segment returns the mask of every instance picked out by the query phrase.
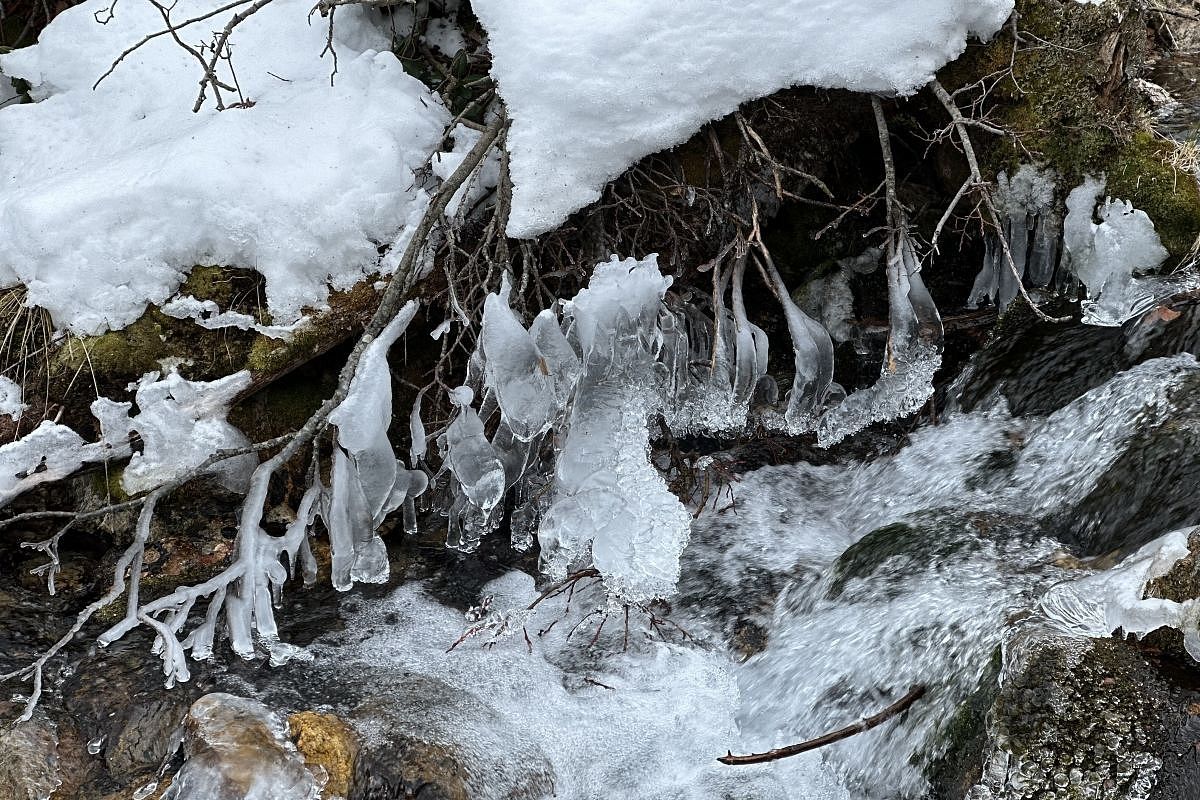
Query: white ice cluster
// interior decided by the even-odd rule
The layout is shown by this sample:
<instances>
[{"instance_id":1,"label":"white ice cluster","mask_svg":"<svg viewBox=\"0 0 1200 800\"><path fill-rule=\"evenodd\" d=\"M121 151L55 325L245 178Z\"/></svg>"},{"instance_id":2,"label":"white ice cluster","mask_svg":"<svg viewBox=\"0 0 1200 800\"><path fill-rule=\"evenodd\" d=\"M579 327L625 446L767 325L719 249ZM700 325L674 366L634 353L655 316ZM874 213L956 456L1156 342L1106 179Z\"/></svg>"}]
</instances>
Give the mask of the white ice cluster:
<instances>
[{"instance_id":1,"label":"white ice cluster","mask_svg":"<svg viewBox=\"0 0 1200 800\"><path fill-rule=\"evenodd\" d=\"M1065 198L1066 217L1062 216L1057 198L1058 176L1048 168L1025 164L1010 179L1003 171L998 177L995 199L1002 218L1003 232L986 237L984 262L969 296L968 306L974 308L989 300L1003 310L1015 299L1022 285L1073 291L1081 282L1088 298L1083 303L1083 322L1094 325L1117 326L1149 309L1164 296L1195 286L1191 275L1149 276L1168 256L1149 217L1127 201L1110 198L1100 201L1105 189L1105 178L1088 177Z\"/></svg>"},{"instance_id":2,"label":"white ice cluster","mask_svg":"<svg viewBox=\"0 0 1200 800\"><path fill-rule=\"evenodd\" d=\"M155 3L90 0L59 13L35 45L0 56L1 84L11 75L29 80L36 103L0 107L0 286L26 285L29 303L49 310L58 326L89 334L130 324L150 305L167 302L195 264L221 264L256 269L266 277L266 303L276 325L293 323L305 307L321 307L330 288L346 289L380 267L379 246L393 241L429 198L415 174L438 148L448 116L437 98L392 56L387 22L373 8L339 7L336 27L310 23L309 0L274 0L241 23L231 39L233 68L245 103L218 113L211 102L192 114L200 71L194 57L164 34L150 40L95 86L120 53L145 36L165 29ZM218 0L180 0L169 7L173 24L217 10ZM213 35L238 9L230 9L179 32L188 43ZM338 58L336 80L331 83L332 60L320 57L331 31ZM229 62L220 61L221 80L233 85Z\"/></svg>"},{"instance_id":3,"label":"white ice cluster","mask_svg":"<svg viewBox=\"0 0 1200 800\"><path fill-rule=\"evenodd\" d=\"M672 279L662 276L654 256L642 261L614 259L596 266L589 284L565 305L561 322L553 310L542 311L527 328L510 308L508 284L487 299L477 355L482 374L483 408L500 410L499 430L489 441L469 386L455 393L459 411L444 436L445 459L455 485L455 501L450 511L451 543L466 548L498 524L505 492L512 487L520 504L512 514L515 543L526 546L537 529L546 571L559 577L589 555L615 595L633 601L670 593L678 576L679 558L690 532L690 517L650 460L648 423L666 412L676 380L687 380L688 324L670 312L663 301Z\"/></svg>"},{"instance_id":4,"label":"white ice cluster","mask_svg":"<svg viewBox=\"0 0 1200 800\"><path fill-rule=\"evenodd\" d=\"M1192 599L1181 602L1144 596L1148 582L1166 574L1181 559L1189 555L1189 537L1200 531L1197 527L1172 532L1146 544L1116 567L1089 575L1081 579L1057 584L1040 599L1038 606L1040 621L1066 633L1105 639L1118 631L1141 637L1161 627L1172 627L1182 632L1185 650L1195 659L1200 660L1200 600Z\"/></svg>"},{"instance_id":5,"label":"white ice cluster","mask_svg":"<svg viewBox=\"0 0 1200 800\"><path fill-rule=\"evenodd\" d=\"M1158 267L1168 256L1149 217L1126 201L1107 198L1097 206L1105 187L1105 180L1089 177L1069 194L1066 203L1068 211L1064 226L1064 242L1068 267L1085 286L1088 298L1084 304L1084 321L1098 325L1116 326L1152 307L1158 298L1157 281L1135 277ZM1092 220L1098 214L1099 224Z\"/></svg>"},{"instance_id":6,"label":"white ice cluster","mask_svg":"<svg viewBox=\"0 0 1200 800\"><path fill-rule=\"evenodd\" d=\"M705 123L735 111L741 103L792 85L805 85L889 94L910 94L928 82L940 67L962 54L969 36L989 37L1012 12L1013 0L840 0L744 0L734 8L724 0L612 0L584 5L572 0L476 0L471 5L488 32L493 75L513 121L508 136L514 192L507 232L514 237L532 237L558 226L569 214L597 199L602 186L644 156L685 141Z\"/></svg>"},{"instance_id":7,"label":"white ice cluster","mask_svg":"<svg viewBox=\"0 0 1200 800\"><path fill-rule=\"evenodd\" d=\"M984 265L976 278L967 306L975 309L986 300L1004 310L1019 293L1021 279L1031 286L1045 287L1053 280L1063 233L1063 221L1056 204L1057 175L1053 170L1024 163L1011 178L1003 171L998 176L995 200L1003 228L999 234L986 237Z\"/></svg>"},{"instance_id":8,"label":"white ice cluster","mask_svg":"<svg viewBox=\"0 0 1200 800\"><path fill-rule=\"evenodd\" d=\"M46 419L23 437L0 447L0 506L39 484L64 478L86 465L130 457L122 478L122 489L130 494L143 492L170 481L195 468L217 452L250 444L243 434L224 419L234 398L249 384L251 374L243 371L212 382L188 381L174 371L164 375L149 372L129 388L135 390L136 412L130 415L134 403L99 398L90 405L102 435L97 442L89 442L69 427ZM253 456L228 459L215 465L210 472L229 488L240 489L253 466ZM136 434L142 445L140 452L132 452L129 434Z\"/></svg>"}]
</instances>

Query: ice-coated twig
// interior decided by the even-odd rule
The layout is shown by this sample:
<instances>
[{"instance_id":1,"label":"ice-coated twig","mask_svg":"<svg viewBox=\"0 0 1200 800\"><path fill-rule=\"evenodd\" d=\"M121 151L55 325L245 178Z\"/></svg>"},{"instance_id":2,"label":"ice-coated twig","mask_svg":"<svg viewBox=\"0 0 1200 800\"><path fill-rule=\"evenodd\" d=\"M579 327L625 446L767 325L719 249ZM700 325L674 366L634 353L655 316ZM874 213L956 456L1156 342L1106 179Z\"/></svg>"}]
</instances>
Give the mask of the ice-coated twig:
<instances>
[{"instance_id":1,"label":"ice-coated twig","mask_svg":"<svg viewBox=\"0 0 1200 800\"><path fill-rule=\"evenodd\" d=\"M457 189L475 171L507 122L504 113L497 114L454 172L441 184L411 236L376 310L340 372L337 389L296 432L257 445L212 455L202 464L141 497L70 517L77 522L140 506L134 539L115 566L110 590L82 610L66 633L29 665L0 676L0 682L16 678L32 678L32 690L19 721L30 720L41 696L44 666L74 639L95 613L128 592L125 617L101 635L101 644L111 643L142 624L158 632L168 677L183 681L187 666L175 662L188 647L195 658L210 656L220 614L224 609L233 650L246 657L254 653L253 635L257 633L269 647L277 634L271 612L271 583L282 583L283 566L277 559L296 545L293 532L263 541L260 524L271 477L325 429L330 414L346 399L364 352L397 315L415 280L419 256ZM205 582L181 588L148 603L139 602L140 564L157 503L171 491L205 473L214 464L230 458L282 445L276 454L256 467L250 478L239 525L236 561ZM197 600L208 597L209 602L204 621L180 643L177 636ZM65 519L63 512L33 512L12 517L0 525L43 519ZM315 500L307 494L300 511L305 515ZM155 616L167 612L164 621ZM267 563L272 554L276 564Z\"/></svg>"},{"instance_id":2,"label":"ice-coated twig","mask_svg":"<svg viewBox=\"0 0 1200 800\"><path fill-rule=\"evenodd\" d=\"M1032 299L1025 288L1020 272L1016 265L1007 239L1003 234L1004 228L1000 215L988 186L982 175L974 149L967 130L967 122L959 108L945 88L935 79L929 83L931 90L945 108L950 116L967 161L974 190L978 192L982 203L996 229L1006 264L1015 278L1019 293L1036 315L1043 321L1057 323L1069 322L1071 317L1053 317L1045 313Z\"/></svg>"}]
</instances>

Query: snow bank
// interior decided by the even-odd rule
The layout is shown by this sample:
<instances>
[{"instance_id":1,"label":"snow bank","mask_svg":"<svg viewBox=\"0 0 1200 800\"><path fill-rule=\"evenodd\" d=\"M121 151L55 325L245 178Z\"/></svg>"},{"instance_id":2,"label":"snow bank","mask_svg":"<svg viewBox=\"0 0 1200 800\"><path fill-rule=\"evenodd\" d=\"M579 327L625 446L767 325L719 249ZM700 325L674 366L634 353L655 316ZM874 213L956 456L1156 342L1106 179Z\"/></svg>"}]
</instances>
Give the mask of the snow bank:
<instances>
[{"instance_id":1,"label":"snow bank","mask_svg":"<svg viewBox=\"0 0 1200 800\"><path fill-rule=\"evenodd\" d=\"M507 230L514 237L531 237L556 227L572 212L598 199L601 187L643 156L682 142L706 122L734 111L740 103L795 84L883 93L911 93L929 81L937 69L963 52L968 36L990 37L1014 8L1012 0L752 0L732 5L722 0L622 0L585 4L569 0L477 0L471 5L487 29L495 77L513 123L508 136L515 195Z\"/></svg>"},{"instance_id":2,"label":"snow bank","mask_svg":"<svg viewBox=\"0 0 1200 800\"><path fill-rule=\"evenodd\" d=\"M318 17L309 25L309 0L276 0L238 27L231 40L237 80L251 107L216 111L212 102L193 115L200 73L194 58L164 35L134 53L93 91L93 85L123 49L165 24L152 5L142 2L120 3L107 25L95 19L108 0L92 0L59 15L35 45L0 57L4 74L29 79L38 103L4 107L0 124L0 285L26 284L30 303L49 309L57 324L85 334L128 325L150 304L167 301L195 263L252 267L265 274L267 304L276 324L293 323L305 306L324 303L329 286L346 289L378 266L378 245L392 241L425 195L412 176L438 146L447 116L437 100L386 51L390 39L363 8L340 8L333 40L339 57L336 83L330 87L331 58L320 58L328 29ZM184 40L194 44L221 28L233 10L184 29ZM176 23L219 6L214 0L178 0L171 17Z\"/></svg>"}]
</instances>

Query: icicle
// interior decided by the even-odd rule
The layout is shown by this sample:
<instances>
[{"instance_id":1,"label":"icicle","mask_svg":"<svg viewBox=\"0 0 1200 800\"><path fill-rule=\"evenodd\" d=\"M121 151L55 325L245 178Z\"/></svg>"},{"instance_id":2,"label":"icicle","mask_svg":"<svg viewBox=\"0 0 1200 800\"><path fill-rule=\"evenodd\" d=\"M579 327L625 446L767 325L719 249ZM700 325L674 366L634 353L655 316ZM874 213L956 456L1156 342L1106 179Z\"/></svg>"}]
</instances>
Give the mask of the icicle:
<instances>
[{"instance_id":1,"label":"icicle","mask_svg":"<svg viewBox=\"0 0 1200 800\"><path fill-rule=\"evenodd\" d=\"M345 398L328 418L338 431L334 452L330 492L324 514L331 541L332 582L339 591L347 590L356 582L381 583L388 579L389 569L386 547L375 531L387 515L405 501L411 481L409 475L397 459L386 436L392 417L391 375L387 360L387 352L415 316L417 305L415 301L407 303L380 334L365 349Z\"/></svg>"},{"instance_id":2,"label":"icicle","mask_svg":"<svg viewBox=\"0 0 1200 800\"><path fill-rule=\"evenodd\" d=\"M743 287L747 257L743 255L735 261L732 277L732 308L735 330L735 362L733 384L733 402L736 408L747 408L756 385L767 369L768 341L765 332L749 322L744 302Z\"/></svg>"},{"instance_id":3,"label":"icicle","mask_svg":"<svg viewBox=\"0 0 1200 800\"><path fill-rule=\"evenodd\" d=\"M875 422L900 418L917 410L931 397L933 376L940 364L943 344L943 329L939 313L920 276L920 264L909 238L901 232L889 249L891 256L887 264L890 328L881 376L873 386L855 392L821 417L818 429L818 445L829 446Z\"/></svg>"},{"instance_id":4,"label":"icicle","mask_svg":"<svg viewBox=\"0 0 1200 800\"><path fill-rule=\"evenodd\" d=\"M796 433L812 430L826 399L833 377L834 357L832 340L823 327L805 314L792 300L787 287L770 257L764 254L761 261L784 312L794 349L795 376L785 415L785 421L789 430Z\"/></svg>"}]
</instances>

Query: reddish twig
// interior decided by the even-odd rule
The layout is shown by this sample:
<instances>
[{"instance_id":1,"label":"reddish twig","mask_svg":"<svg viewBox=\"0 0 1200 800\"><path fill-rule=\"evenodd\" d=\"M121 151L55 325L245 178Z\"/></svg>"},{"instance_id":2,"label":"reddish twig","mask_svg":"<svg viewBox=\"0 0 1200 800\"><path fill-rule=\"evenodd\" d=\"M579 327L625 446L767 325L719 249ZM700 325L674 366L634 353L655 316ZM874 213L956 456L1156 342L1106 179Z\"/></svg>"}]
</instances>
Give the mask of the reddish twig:
<instances>
[{"instance_id":1,"label":"reddish twig","mask_svg":"<svg viewBox=\"0 0 1200 800\"><path fill-rule=\"evenodd\" d=\"M813 739L762 753L747 755L733 755L731 751L716 760L727 765L745 765L765 763L807 752L845 739L878 726L903 712L926 693L925 685L916 685L904 697L873 716L867 717L854 724Z\"/></svg>"}]
</instances>

